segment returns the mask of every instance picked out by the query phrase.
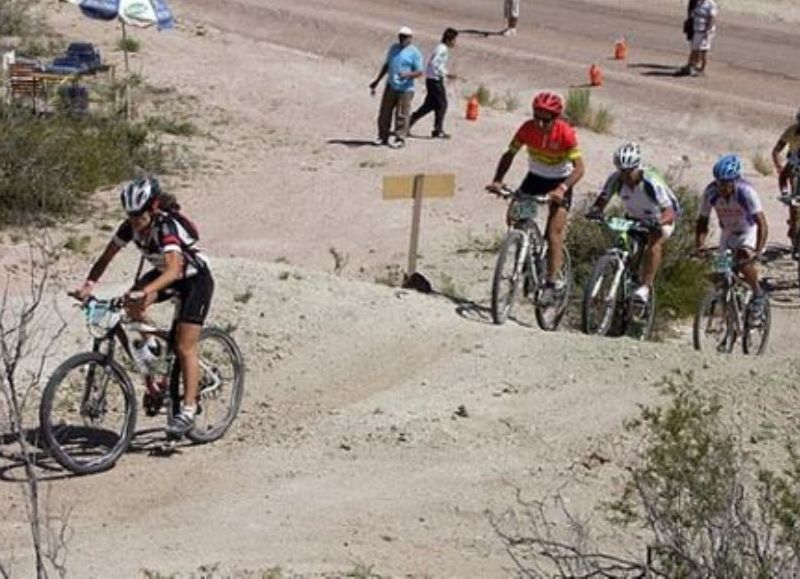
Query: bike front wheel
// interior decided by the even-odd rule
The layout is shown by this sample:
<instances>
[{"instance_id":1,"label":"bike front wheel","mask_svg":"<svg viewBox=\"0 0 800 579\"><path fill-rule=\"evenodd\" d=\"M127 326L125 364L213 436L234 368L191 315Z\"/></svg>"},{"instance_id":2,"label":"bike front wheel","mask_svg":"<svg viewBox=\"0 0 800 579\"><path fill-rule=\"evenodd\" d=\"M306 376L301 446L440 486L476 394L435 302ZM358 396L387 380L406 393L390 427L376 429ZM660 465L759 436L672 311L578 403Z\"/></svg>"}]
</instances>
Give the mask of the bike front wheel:
<instances>
[{"instance_id":1,"label":"bike front wheel","mask_svg":"<svg viewBox=\"0 0 800 579\"><path fill-rule=\"evenodd\" d=\"M53 457L60 465L74 473L83 475L100 472L112 467L129 446L135 431L136 405L134 389L126 372L116 361L95 351L74 355L56 368L44 390L40 407L40 430Z\"/></svg>"},{"instance_id":2,"label":"bike front wheel","mask_svg":"<svg viewBox=\"0 0 800 579\"><path fill-rule=\"evenodd\" d=\"M769 298L765 295L762 312L758 315L753 312L751 307L746 307L744 317L743 353L748 354L763 355L766 349L771 327L771 311Z\"/></svg>"},{"instance_id":3,"label":"bike front wheel","mask_svg":"<svg viewBox=\"0 0 800 579\"><path fill-rule=\"evenodd\" d=\"M654 324L656 307L656 298L654 288L650 293L648 300L646 304L635 303L634 299L629 299L627 317L625 330L627 335L634 339L643 341L647 340L651 337Z\"/></svg>"},{"instance_id":4,"label":"bike front wheel","mask_svg":"<svg viewBox=\"0 0 800 579\"><path fill-rule=\"evenodd\" d=\"M718 290L710 293L703 299L696 313L693 326L693 342L695 350L704 351L715 351L721 353L728 353L732 352L736 338L735 328L724 292Z\"/></svg>"},{"instance_id":5,"label":"bike front wheel","mask_svg":"<svg viewBox=\"0 0 800 579\"><path fill-rule=\"evenodd\" d=\"M590 279L585 288L582 303L582 331L587 334L605 336L609 331L613 323L621 281L616 279L618 270L622 265L616 256L607 254L602 256L595 265Z\"/></svg>"},{"instance_id":6,"label":"bike front wheel","mask_svg":"<svg viewBox=\"0 0 800 579\"><path fill-rule=\"evenodd\" d=\"M520 264L523 260L521 254L524 248L524 235L520 230L511 229L508 233L499 251L493 279L491 301L491 311L492 319L495 324L503 324L507 319L512 308L519 287L522 274Z\"/></svg>"},{"instance_id":7,"label":"bike front wheel","mask_svg":"<svg viewBox=\"0 0 800 579\"><path fill-rule=\"evenodd\" d=\"M187 433L187 438L196 443L209 443L221 438L229 428L235 419L242 401L244 386L244 364L241 352L234 339L221 328L209 327L202 330L198 347L200 370L198 412L194 428Z\"/></svg>"},{"instance_id":8,"label":"bike front wheel","mask_svg":"<svg viewBox=\"0 0 800 579\"><path fill-rule=\"evenodd\" d=\"M566 311L572 292L573 279L571 258L565 244L562 253L562 266L557 276L558 289L552 302L544 303L537 299L536 308L536 318L540 328L546 331L553 331L557 329ZM545 254L538 261L537 267L539 271L539 280L546 280L546 268L547 258ZM536 297L542 294L540 289Z\"/></svg>"}]
</instances>

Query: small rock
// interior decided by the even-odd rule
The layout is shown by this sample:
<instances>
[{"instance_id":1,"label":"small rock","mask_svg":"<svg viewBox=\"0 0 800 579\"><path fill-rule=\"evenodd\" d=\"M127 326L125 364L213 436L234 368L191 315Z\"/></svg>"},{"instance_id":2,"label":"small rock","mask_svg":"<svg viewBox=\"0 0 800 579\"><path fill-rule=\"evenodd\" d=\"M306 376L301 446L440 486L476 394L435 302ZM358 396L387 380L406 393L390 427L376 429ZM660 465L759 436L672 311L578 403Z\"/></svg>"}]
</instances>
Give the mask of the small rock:
<instances>
[{"instance_id":1,"label":"small rock","mask_svg":"<svg viewBox=\"0 0 800 579\"><path fill-rule=\"evenodd\" d=\"M469 417L469 414L465 406L466 405L460 404L454 414L460 417L465 418Z\"/></svg>"}]
</instances>

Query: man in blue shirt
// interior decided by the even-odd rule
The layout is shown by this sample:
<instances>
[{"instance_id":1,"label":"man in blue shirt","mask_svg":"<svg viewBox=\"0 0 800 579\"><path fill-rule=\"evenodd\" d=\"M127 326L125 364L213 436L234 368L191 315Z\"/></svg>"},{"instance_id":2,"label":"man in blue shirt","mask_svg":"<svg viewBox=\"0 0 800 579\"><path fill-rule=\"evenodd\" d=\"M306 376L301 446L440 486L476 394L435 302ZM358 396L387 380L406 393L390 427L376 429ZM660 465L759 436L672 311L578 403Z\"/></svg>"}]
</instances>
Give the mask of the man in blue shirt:
<instances>
[{"instance_id":1,"label":"man in blue shirt","mask_svg":"<svg viewBox=\"0 0 800 579\"><path fill-rule=\"evenodd\" d=\"M376 87L384 76L388 74L387 80L381 102L378 120L378 134L377 145L388 145L395 148L403 147L408 134L411 103L414 95L414 80L423 75L423 58L418 48L411 43L413 31L404 25L398 32L398 42L391 45L387 53L386 59L374 81L370 83L370 91L374 96ZM395 140L390 143L389 139L393 113L395 117Z\"/></svg>"}]
</instances>

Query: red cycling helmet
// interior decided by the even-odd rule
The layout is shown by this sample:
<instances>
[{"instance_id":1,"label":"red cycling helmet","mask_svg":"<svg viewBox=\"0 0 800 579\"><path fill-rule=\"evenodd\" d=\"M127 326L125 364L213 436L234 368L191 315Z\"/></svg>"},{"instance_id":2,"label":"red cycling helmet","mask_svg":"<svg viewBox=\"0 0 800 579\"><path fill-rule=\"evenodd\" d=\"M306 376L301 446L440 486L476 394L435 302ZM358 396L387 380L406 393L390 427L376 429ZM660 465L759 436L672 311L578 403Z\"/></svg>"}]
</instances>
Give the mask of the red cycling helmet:
<instances>
[{"instance_id":1,"label":"red cycling helmet","mask_svg":"<svg viewBox=\"0 0 800 579\"><path fill-rule=\"evenodd\" d=\"M549 92L539 92L534 98L532 103L533 111L546 111L558 116L562 115L564 108L564 103L562 97L557 94Z\"/></svg>"}]
</instances>

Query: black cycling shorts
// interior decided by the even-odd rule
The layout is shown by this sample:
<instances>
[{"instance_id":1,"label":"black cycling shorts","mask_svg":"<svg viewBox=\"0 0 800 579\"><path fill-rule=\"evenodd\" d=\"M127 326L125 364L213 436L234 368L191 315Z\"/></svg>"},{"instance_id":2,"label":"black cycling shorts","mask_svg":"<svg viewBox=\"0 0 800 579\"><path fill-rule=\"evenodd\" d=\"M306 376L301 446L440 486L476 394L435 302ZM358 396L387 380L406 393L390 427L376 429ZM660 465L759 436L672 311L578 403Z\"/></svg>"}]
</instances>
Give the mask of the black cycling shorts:
<instances>
[{"instance_id":1,"label":"black cycling shorts","mask_svg":"<svg viewBox=\"0 0 800 579\"><path fill-rule=\"evenodd\" d=\"M547 195L552 190L565 181L567 177L561 178L546 178L529 172L520 186L520 191L525 195L539 197ZM573 189L571 186L564 194L563 200L560 205L569 211L572 205Z\"/></svg>"},{"instance_id":2,"label":"black cycling shorts","mask_svg":"<svg viewBox=\"0 0 800 579\"><path fill-rule=\"evenodd\" d=\"M209 271L201 271L196 274L176 281L169 287L159 291L156 302L161 302L176 296L180 299L180 308L178 314L178 322L203 325L208 313L214 290L214 279ZM132 288L138 290L155 280L162 273L157 270L151 270L138 279Z\"/></svg>"}]
</instances>

